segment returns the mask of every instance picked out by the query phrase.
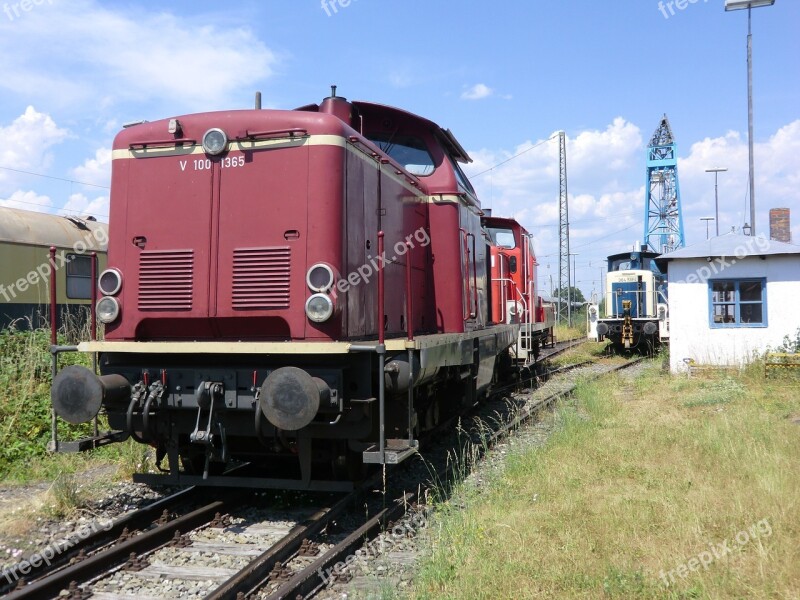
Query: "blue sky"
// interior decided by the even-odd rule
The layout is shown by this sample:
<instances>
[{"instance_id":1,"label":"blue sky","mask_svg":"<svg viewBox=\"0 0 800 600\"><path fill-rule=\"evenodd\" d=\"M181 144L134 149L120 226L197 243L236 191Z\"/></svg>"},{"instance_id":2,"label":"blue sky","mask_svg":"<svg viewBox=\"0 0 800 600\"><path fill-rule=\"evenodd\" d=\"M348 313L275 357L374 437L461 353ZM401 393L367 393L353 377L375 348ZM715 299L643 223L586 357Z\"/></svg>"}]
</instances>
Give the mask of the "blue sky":
<instances>
[{"instance_id":1,"label":"blue sky","mask_svg":"<svg viewBox=\"0 0 800 600\"><path fill-rule=\"evenodd\" d=\"M190 112L252 106L254 91L262 90L266 107L290 108L321 100L334 82L345 97L391 104L416 112L452 130L476 160L465 171L475 175L541 142L546 142L473 180L484 204L499 214L517 216L536 236L544 287L557 275L558 227L557 141L547 141L558 129L567 131L572 248L576 256L578 285L588 296L596 287L604 256L625 250L643 236L645 147L664 112L668 114L678 143L683 208L688 244L705 239L703 216L714 216L713 176L703 170L716 165L730 169L720 176L720 231L726 231L747 221L746 11L724 13L722 0L684 0L676 4L649 0L542 0L451 3L415 0L325 0L280 0L231 2L175 0L169 3L30 0L26 3L0 1L0 201L0 205L53 212L97 215L102 221L108 213L109 151L111 141L123 122L140 119L152 120ZM777 0L775 6L753 10L757 224L765 232L769 207L793 208L793 240L800 239L800 1Z\"/></svg>"}]
</instances>

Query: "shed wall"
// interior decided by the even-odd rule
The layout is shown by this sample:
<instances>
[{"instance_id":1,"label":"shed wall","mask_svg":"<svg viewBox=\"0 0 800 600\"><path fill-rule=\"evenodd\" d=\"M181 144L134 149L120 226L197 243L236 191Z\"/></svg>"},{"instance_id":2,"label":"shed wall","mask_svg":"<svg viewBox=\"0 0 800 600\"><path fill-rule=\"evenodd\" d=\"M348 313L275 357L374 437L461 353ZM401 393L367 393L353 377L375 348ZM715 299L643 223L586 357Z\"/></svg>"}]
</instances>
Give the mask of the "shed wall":
<instances>
[{"instance_id":1,"label":"shed wall","mask_svg":"<svg viewBox=\"0 0 800 600\"><path fill-rule=\"evenodd\" d=\"M800 327L800 305L797 301L800 296L800 255L777 255L764 258L751 257L730 261L735 263L723 267L719 262L708 263L706 259L684 259L670 262L668 266L670 318L670 365L673 372L685 370L684 358L692 358L699 364L722 365L740 365L751 359L754 353L762 353L769 347L781 345L785 335L794 335ZM709 321L709 302L708 281L714 279L736 279L751 277L766 278L767 326L758 328L737 328L711 329Z\"/></svg>"}]
</instances>

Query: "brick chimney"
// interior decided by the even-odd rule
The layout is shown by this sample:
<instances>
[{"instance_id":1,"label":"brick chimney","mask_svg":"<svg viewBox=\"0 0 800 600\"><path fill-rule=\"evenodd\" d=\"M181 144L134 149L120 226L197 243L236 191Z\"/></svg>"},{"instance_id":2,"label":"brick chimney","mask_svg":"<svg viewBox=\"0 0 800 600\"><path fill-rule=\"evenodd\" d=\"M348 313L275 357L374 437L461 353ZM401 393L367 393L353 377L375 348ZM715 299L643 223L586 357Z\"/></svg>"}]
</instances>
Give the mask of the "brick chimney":
<instances>
[{"instance_id":1,"label":"brick chimney","mask_svg":"<svg viewBox=\"0 0 800 600\"><path fill-rule=\"evenodd\" d=\"M775 208L770 210L770 239L782 242L791 243L790 212L790 208Z\"/></svg>"}]
</instances>

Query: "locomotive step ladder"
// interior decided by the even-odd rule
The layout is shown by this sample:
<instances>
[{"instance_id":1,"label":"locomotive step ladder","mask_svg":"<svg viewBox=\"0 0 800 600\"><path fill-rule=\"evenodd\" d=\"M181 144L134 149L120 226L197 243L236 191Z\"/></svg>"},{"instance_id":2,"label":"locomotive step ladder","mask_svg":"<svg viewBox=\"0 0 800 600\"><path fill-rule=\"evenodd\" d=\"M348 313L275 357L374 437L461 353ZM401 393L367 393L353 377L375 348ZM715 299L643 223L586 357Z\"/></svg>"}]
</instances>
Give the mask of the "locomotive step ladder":
<instances>
[{"instance_id":1,"label":"locomotive step ladder","mask_svg":"<svg viewBox=\"0 0 800 600\"><path fill-rule=\"evenodd\" d=\"M418 442L415 440L402 439L388 438L386 442L384 453L384 460L381 462L381 453L377 444L371 446L362 453L363 461L366 464L398 464L418 451Z\"/></svg>"}]
</instances>

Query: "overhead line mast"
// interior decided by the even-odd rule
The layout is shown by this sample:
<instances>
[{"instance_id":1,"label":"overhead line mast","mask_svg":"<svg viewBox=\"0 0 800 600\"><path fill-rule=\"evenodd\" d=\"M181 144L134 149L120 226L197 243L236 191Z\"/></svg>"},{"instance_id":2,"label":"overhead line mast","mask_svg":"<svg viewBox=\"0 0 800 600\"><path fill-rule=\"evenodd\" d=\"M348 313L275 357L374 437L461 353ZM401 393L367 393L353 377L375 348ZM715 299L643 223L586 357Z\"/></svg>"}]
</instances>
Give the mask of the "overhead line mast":
<instances>
[{"instance_id":1,"label":"overhead line mast","mask_svg":"<svg viewBox=\"0 0 800 600\"><path fill-rule=\"evenodd\" d=\"M569 245L569 229L568 206L566 142L565 131L559 131L559 181L560 185L559 204L560 241L559 252L559 276L558 299L558 321L562 323L565 319L571 327L571 275L569 261L570 252ZM565 303L563 294L566 289L567 298Z\"/></svg>"},{"instance_id":2,"label":"overhead line mast","mask_svg":"<svg viewBox=\"0 0 800 600\"><path fill-rule=\"evenodd\" d=\"M668 118L665 114L650 141L648 149L645 215L644 224L644 241L653 251L664 253L686 246L680 200L676 145Z\"/></svg>"}]
</instances>

